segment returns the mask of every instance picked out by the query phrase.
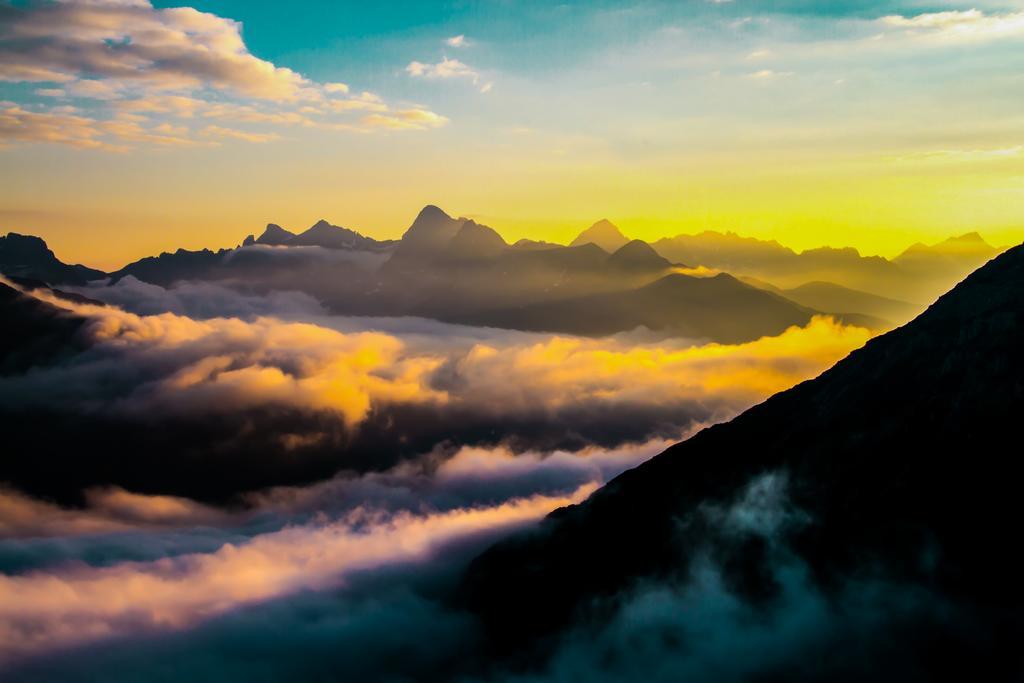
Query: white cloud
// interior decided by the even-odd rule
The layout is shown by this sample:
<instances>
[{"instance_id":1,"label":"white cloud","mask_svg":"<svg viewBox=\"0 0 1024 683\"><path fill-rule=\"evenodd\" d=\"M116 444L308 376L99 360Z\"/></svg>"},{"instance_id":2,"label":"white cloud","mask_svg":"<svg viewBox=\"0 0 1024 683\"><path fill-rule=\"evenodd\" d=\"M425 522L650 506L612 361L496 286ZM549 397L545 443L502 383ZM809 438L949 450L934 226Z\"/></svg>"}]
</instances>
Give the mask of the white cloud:
<instances>
[{"instance_id":1,"label":"white cloud","mask_svg":"<svg viewBox=\"0 0 1024 683\"><path fill-rule=\"evenodd\" d=\"M919 14L915 16L889 15L878 20L884 27L903 30L905 35L938 43L958 43L979 42L1024 35L1024 12L1000 14L988 14L977 9Z\"/></svg>"},{"instance_id":2,"label":"white cloud","mask_svg":"<svg viewBox=\"0 0 1024 683\"><path fill-rule=\"evenodd\" d=\"M776 71L769 69L763 69L746 75L748 78L760 81L770 81L775 80L793 75L793 72L787 71Z\"/></svg>"},{"instance_id":3,"label":"white cloud","mask_svg":"<svg viewBox=\"0 0 1024 683\"><path fill-rule=\"evenodd\" d=\"M450 37L445 40L445 44L451 47L460 48L467 47L471 45L470 41L466 39L465 35L460 34L455 36Z\"/></svg>"},{"instance_id":4,"label":"white cloud","mask_svg":"<svg viewBox=\"0 0 1024 683\"><path fill-rule=\"evenodd\" d=\"M431 80L448 80L455 79L467 80L480 87L480 92L488 92L493 86L493 82L487 82L480 86L481 74L469 65L457 59L452 59L446 56L438 63L428 63L413 61L406 66L405 70L412 78L423 78Z\"/></svg>"},{"instance_id":5,"label":"white cloud","mask_svg":"<svg viewBox=\"0 0 1024 683\"><path fill-rule=\"evenodd\" d=\"M382 127L377 119L358 119L369 110L397 123L392 129L425 130L447 122L446 118L421 108L395 110L378 95L365 92L349 97L349 86L341 82L317 83L292 70L254 56L243 41L239 22L188 7L156 8L147 0L77 0L53 3L34 3L5 11L0 27L0 81L42 84L32 94L38 98L62 97L95 100L88 116L24 103L7 107L0 122L0 144L45 142L97 149L127 149L123 143L192 146L211 143L197 141L174 120L202 116L273 126L316 126L328 130L368 131ZM204 130L203 137L229 137L256 143L279 138L273 131L242 132L222 126Z\"/></svg>"}]
</instances>

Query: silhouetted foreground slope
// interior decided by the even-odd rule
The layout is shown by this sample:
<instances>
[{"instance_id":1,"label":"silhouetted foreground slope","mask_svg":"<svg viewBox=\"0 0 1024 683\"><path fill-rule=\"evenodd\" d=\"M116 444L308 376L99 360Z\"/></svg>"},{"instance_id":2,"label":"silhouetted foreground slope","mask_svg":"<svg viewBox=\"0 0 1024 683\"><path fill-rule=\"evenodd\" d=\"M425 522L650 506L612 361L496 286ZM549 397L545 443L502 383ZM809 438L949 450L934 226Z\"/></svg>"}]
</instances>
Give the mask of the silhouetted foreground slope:
<instances>
[{"instance_id":1,"label":"silhouetted foreground slope","mask_svg":"<svg viewBox=\"0 0 1024 683\"><path fill-rule=\"evenodd\" d=\"M818 378L777 395L728 423L711 427L612 481L583 504L556 511L536 529L495 546L472 563L461 590L461 601L482 617L495 650L523 654L570 624L600 622L602 604L643 581L685 577L700 552L719 566L728 589L751 604L769 604L779 589L771 570L767 541L763 536L731 534L709 522L704 512L740 499L751 483L769 474L786 483L787 508L806 521L782 526L778 538L809 571L816 585L831 595L865 577L880 577L894 585L919 587L947 609L948 620L916 629L887 645L925 678L973 675L976 680L1021 680L1022 581L1015 557L1020 517L1020 418L1024 402L1024 246L1018 246L983 266L911 323L867 344ZM875 681L896 675L879 671Z\"/></svg>"},{"instance_id":2,"label":"silhouetted foreground slope","mask_svg":"<svg viewBox=\"0 0 1024 683\"><path fill-rule=\"evenodd\" d=\"M0 308L2 312L3 332L0 336L0 376L17 372L23 372L34 366L52 362L62 356L75 353L85 348L87 343L77 335L85 320L61 308L43 303L0 282Z\"/></svg>"}]
</instances>

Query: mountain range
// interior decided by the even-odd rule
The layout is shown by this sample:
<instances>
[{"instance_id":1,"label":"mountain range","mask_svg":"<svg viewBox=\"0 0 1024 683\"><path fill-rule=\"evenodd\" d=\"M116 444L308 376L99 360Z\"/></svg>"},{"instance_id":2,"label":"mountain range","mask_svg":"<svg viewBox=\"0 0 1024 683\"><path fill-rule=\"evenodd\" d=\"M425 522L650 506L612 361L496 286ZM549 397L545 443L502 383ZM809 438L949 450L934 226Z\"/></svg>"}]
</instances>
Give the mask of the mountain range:
<instances>
[{"instance_id":1,"label":"mountain range","mask_svg":"<svg viewBox=\"0 0 1024 683\"><path fill-rule=\"evenodd\" d=\"M583 503L554 511L540 526L498 544L474 561L461 585L460 602L482 619L495 651L530 658L548 650L571 625L605 623L619 596L644 585L687 581L709 559L721 574L725 590L767 620L782 591L777 563L804 567L810 584L835 604L873 580L894 588L885 609L893 609L876 638L838 645L856 653L826 675L827 658L802 663L818 680L965 680L984 670L986 680L1018 680L1023 670L1018 642L1024 633L1023 590L1011 547L1018 531L1020 435L1016 422L1024 396L1024 244L994 258L908 324L873 340L817 378L780 393L727 423L713 426L616 478ZM923 604L942 605L942 613L918 614L899 627L895 601L924 593ZM763 680L802 680L798 662L784 672L758 671ZM700 651L700 640L672 647Z\"/></svg>"},{"instance_id":2,"label":"mountain range","mask_svg":"<svg viewBox=\"0 0 1024 683\"><path fill-rule=\"evenodd\" d=\"M0 273L77 286L105 278L113 285L127 277L168 288L181 281L209 281L258 293L291 289L312 295L334 313L385 316L419 316L450 322L529 330L595 335L629 331L639 326L666 334L725 341L743 341L777 333L791 325L805 324L814 314L825 313L875 329L888 329L909 319L934 297L998 251L973 233L932 246L914 245L894 260L862 256L854 250L825 248L797 253L773 242L709 232L660 240L652 244L627 238L613 223L603 219L582 232L569 246L525 240L509 245L496 230L467 218L454 218L435 206L425 206L400 239L380 241L322 220L299 234L270 223L259 237L250 235L235 249L189 251L183 249L138 260L110 274L80 266L63 265L40 239L13 234L0 239Z\"/></svg>"}]
</instances>

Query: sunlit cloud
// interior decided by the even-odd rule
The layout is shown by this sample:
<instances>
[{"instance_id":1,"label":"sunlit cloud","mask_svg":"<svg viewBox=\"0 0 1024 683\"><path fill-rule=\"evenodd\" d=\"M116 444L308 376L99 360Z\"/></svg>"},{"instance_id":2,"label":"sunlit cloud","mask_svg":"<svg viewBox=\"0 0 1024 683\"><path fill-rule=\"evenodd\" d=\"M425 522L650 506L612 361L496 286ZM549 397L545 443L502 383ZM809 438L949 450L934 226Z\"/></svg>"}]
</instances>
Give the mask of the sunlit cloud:
<instances>
[{"instance_id":1,"label":"sunlit cloud","mask_svg":"<svg viewBox=\"0 0 1024 683\"><path fill-rule=\"evenodd\" d=\"M145 631L184 628L237 607L302 591L344 586L348 574L391 564L427 561L445 546L470 537L499 534L540 518L555 508L581 500L595 488L587 484L567 496L537 496L513 500L497 505L423 514L376 514L358 509L335 521L295 526L258 536L243 545L226 544L214 553L185 555L148 562L127 562L104 568L76 566L15 576L0 576L0 662L104 638L135 635Z\"/></svg>"},{"instance_id":2,"label":"sunlit cloud","mask_svg":"<svg viewBox=\"0 0 1024 683\"><path fill-rule=\"evenodd\" d=\"M30 111L14 103L0 107L0 144L7 142L42 142L63 144L74 147L95 149L112 147L103 140L104 131L96 120L80 114L73 108L56 108L46 111Z\"/></svg>"},{"instance_id":3,"label":"sunlit cloud","mask_svg":"<svg viewBox=\"0 0 1024 683\"><path fill-rule=\"evenodd\" d=\"M1017 36L1024 34L1024 12L997 14L989 14L977 9L969 9L919 14L914 16L890 15L880 19L880 23L887 28L900 29L908 36L938 43L965 43L989 41Z\"/></svg>"},{"instance_id":4,"label":"sunlit cloud","mask_svg":"<svg viewBox=\"0 0 1024 683\"><path fill-rule=\"evenodd\" d=\"M450 37L445 40L445 44L451 47L458 48L467 47L471 44L464 34L460 34L455 36Z\"/></svg>"},{"instance_id":5,"label":"sunlit cloud","mask_svg":"<svg viewBox=\"0 0 1024 683\"><path fill-rule=\"evenodd\" d=\"M201 130L201 135L209 137L222 138L229 138L246 142L259 143L267 142L279 139L279 135L275 133L256 133L227 128L219 126L210 125Z\"/></svg>"},{"instance_id":6,"label":"sunlit cloud","mask_svg":"<svg viewBox=\"0 0 1024 683\"><path fill-rule=\"evenodd\" d=\"M34 90L34 95L45 100L76 98L95 101L89 113L61 124L59 117L67 115L60 107L17 105L20 111L8 111L8 118L19 116L24 122L0 124L0 142L41 142L122 151L131 145L202 146L209 132L189 130L173 135L163 134L157 127L171 124L170 118L192 118L200 113L209 117L261 123L267 126L300 125L330 130L364 132L385 127L395 130L428 130L448 120L420 106L418 123L411 123L408 106L393 110L380 96L364 92L349 98L349 85L339 82L317 83L292 70L254 56L244 43L239 22L187 7L160 9L143 0L128 2L79 2L37 3L4 9L0 21L0 81L47 84ZM269 130L231 134L235 140L259 143L279 138ZM147 127L139 117L130 125L112 119L125 112L162 119ZM383 119L342 118L347 112L380 111ZM382 126L380 121L394 121L394 125Z\"/></svg>"},{"instance_id":7,"label":"sunlit cloud","mask_svg":"<svg viewBox=\"0 0 1024 683\"><path fill-rule=\"evenodd\" d=\"M438 63L425 63L417 61L411 61L404 70L413 78L422 78L430 80L466 80L479 87L480 92L487 92L492 89L493 83L488 81L481 84L481 74L476 70L458 59L451 59L446 56Z\"/></svg>"},{"instance_id":8,"label":"sunlit cloud","mask_svg":"<svg viewBox=\"0 0 1024 683\"><path fill-rule=\"evenodd\" d=\"M1018 159L1024 152L1024 144L1010 147L987 149L949 149L924 151L887 158L891 161L898 163L970 163L1003 161Z\"/></svg>"}]
</instances>

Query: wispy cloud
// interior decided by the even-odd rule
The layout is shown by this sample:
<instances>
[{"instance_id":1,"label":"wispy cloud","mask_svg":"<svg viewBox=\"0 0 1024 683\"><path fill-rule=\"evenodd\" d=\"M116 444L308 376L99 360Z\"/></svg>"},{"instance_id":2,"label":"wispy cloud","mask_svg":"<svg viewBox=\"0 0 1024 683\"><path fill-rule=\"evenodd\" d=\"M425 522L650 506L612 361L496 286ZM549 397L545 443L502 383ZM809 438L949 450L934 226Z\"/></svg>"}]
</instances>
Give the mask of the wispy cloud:
<instances>
[{"instance_id":1,"label":"wispy cloud","mask_svg":"<svg viewBox=\"0 0 1024 683\"><path fill-rule=\"evenodd\" d=\"M472 43L462 34L450 37L445 40L446 45L457 48L469 47Z\"/></svg>"},{"instance_id":2,"label":"wispy cloud","mask_svg":"<svg viewBox=\"0 0 1024 683\"><path fill-rule=\"evenodd\" d=\"M413 61L406 66L405 71L412 77L433 80L466 80L479 87L480 92L486 93L492 89L494 82L488 81L481 84L482 76L476 69L457 59L452 59L445 56L440 62L428 63Z\"/></svg>"},{"instance_id":3,"label":"wispy cloud","mask_svg":"<svg viewBox=\"0 0 1024 683\"><path fill-rule=\"evenodd\" d=\"M1024 34L1024 12L997 14L989 14L977 9L971 9L919 14L914 16L888 15L879 20L883 27L902 30L904 35L937 43L957 43L980 42L1018 36Z\"/></svg>"}]
</instances>

